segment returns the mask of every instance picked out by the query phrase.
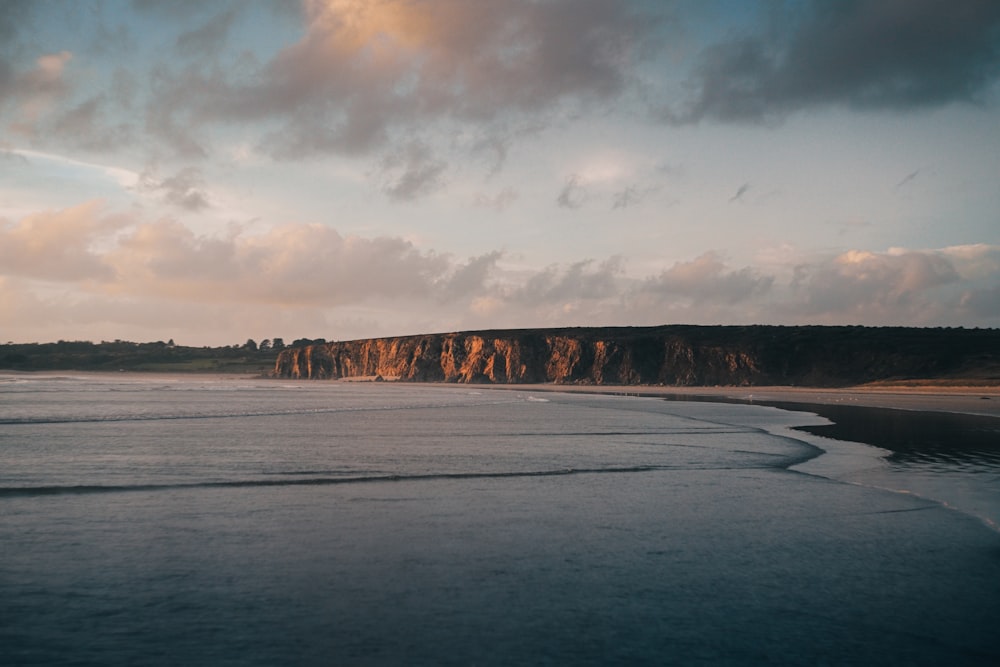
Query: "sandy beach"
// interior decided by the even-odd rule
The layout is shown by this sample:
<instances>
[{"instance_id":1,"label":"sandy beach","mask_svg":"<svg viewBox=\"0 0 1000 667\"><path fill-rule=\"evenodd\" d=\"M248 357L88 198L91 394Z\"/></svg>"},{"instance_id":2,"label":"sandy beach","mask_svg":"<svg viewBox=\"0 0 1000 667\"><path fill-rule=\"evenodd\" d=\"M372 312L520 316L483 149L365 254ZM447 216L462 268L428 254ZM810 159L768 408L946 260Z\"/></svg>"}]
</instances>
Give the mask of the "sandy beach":
<instances>
[{"instance_id":1,"label":"sandy beach","mask_svg":"<svg viewBox=\"0 0 1000 667\"><path fill-rule=\"evenodd\" d=\"M848 405L905 410L943 412L1000 417L1000 386L954 387L926 386L879 388L865 386L833 389L783 386L765 387L687 387L665 386L615 386L533 384L529 385L494 385L490 388L525 391L539 391L576 392L673 398L690 398L694 400L716 400L766 404L777 403L792 403L826 405Z\"/></svg>"}]
</instances>

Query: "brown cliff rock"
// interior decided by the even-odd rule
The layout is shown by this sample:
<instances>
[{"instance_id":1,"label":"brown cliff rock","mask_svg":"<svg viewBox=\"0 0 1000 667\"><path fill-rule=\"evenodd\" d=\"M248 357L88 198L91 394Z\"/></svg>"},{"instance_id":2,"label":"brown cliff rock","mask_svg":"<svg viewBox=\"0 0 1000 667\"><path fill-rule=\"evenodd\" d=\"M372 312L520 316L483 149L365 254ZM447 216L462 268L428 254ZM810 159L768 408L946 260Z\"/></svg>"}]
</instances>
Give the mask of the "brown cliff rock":
<instances>
[{"instance_id":1,"label":"brown cliff rock","mask_svg":"<svg viewBox=\"0 0 1000 667\"><path fill-rule=\"evenodd\" d=\"M280 377L326 379L378 377L408 381L482 383L660 384L678 386L793 384L820 386L839 386L894 379L951 377L1000 378L1000 330L841 327L705 326L673 326L654 327L588 328L460 332L325 343L284 350L277 359L273 375Z\"/></svg>"}]
</instances>

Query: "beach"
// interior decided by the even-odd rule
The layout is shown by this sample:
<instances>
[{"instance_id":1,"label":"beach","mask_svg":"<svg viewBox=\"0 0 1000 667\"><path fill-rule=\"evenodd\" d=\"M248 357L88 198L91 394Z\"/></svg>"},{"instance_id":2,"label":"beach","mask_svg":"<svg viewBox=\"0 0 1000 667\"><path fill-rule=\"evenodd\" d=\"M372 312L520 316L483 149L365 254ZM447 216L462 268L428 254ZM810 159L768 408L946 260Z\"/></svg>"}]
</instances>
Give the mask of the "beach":
<instances>
[{"instance_id":1,"label":"beach","mask_svg":"<svg viewBox=\"0 0 1000 667\"><path fill-rule=\"evenodd\" d=\"M494 386L501 389L594 393L673 398L680 400L704 400L737 401L753 404L786 403L821 405L851 405L894 409L975 414L1000 417L1000 386L924 386L820 388L780 386L740 387L715 387L632 385L569 385L535 384L522 385Z\"/></svg>"}]
</instances>

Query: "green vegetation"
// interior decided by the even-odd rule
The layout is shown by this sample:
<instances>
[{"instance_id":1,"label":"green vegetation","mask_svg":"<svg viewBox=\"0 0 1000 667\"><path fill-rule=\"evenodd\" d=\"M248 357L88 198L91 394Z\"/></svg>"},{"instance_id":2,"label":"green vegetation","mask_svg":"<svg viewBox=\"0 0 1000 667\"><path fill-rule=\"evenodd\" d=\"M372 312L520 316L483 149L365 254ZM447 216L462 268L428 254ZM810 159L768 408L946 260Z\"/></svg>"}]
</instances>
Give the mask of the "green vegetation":
<instances>
[{"instance_id":1,"label":"green vegetation","mask_svg":"<svg viewBox=\"0 0 1000 667\"><path fill-rule=\"evenodd\" d=\"M67 370L109 371L178 372L269 374L273 368L278 354L285 346L281 338L266 340L258 344L251 339L242 345L218 347L191 347L175 345L173 341L142 343L117 340L112 342L64 341L54 343L0 344L0 369L27 371Z\"/></svg>"}]
</instances>

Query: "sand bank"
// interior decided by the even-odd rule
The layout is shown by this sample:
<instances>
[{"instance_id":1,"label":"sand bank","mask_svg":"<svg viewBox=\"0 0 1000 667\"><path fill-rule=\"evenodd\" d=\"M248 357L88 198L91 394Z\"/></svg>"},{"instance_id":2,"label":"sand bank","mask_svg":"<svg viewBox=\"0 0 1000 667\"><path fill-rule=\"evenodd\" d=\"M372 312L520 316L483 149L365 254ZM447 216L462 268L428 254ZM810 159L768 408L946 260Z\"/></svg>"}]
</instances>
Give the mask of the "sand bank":
<instances>
[{"instance_id":1,"label":"sand bank","mask_svg":"<svg viewBox=\"0 0 1000 667\"><path fill-rule=\"evenodd\" d=\"M675 398L689 397L695 400L706 400L736 401L752 403L790 403L851 406L982 415L1000 417L1000 387L904 387L882 388L860 387L833 389L779 386L771 387L686 387L664 386L612 386L533 384L529 385L491 385L490 388L525 391L577 392Z\"/></svg>"}]
</instances>

